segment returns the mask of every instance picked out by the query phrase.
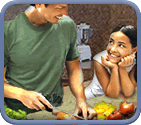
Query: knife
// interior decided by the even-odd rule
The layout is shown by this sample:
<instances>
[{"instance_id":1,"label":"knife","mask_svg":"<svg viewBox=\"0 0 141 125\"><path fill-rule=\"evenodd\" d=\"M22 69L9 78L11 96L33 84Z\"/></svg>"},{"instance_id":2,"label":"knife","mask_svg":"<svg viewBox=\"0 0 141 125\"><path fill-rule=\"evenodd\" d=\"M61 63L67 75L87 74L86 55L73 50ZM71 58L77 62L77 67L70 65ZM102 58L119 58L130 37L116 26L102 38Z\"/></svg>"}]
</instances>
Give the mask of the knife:
<instances>
[{"instance_id":1,"label":"knife","mask_svg":"<svg viewBox=\"0 0 141 125\"><path fill-rule=\"evenodd\" d=\"M51 103L48 103L52 106L50 108L46 105L42 103L45 107L46 109L46 111L52 112L53 115L57 116L58 113L62 112L66 114L71 114L72 116L78 120L87 120L82 117L74 114L66 111L60 110L52 105Z\"/></svg>"}]
</instances>

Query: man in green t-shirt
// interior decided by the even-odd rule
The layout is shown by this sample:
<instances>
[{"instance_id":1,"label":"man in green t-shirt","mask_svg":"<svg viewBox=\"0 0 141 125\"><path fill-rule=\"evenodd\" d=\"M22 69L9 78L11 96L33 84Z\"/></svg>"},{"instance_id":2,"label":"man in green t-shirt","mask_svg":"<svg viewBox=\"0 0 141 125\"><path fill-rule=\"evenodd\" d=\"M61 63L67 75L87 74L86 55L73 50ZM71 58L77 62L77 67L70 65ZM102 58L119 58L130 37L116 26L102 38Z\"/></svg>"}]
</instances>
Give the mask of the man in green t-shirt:
<instances>
[{"instance_id":1,"label":"man in green t-shirt","mask_svg":"<svg viewBox=\"0 0 141 125\"><path fill-rule=\"evenodd\" d=\"M76 45L77 36L77 32L75 28L75 22L67 16L63 16L68 14L67 4L36 4L34 10L27 13L23 12L14 19L9 21L4 24L4 66L5 70L4 93L4 100L7 106L15 110L21 109L26 111L29 113L34 112L38 110L45 110L45 105L51 107L50 103L55 106L60 106L62 103L63 93L63 89L61 79L64 64L66 64L67 69L69 78L70 86L72 92L76 98L77 105L76 106L76 114L82 112L83 116L88 119L92 119L96 114L93 108L86 103L86 99L84 93L83 80L83 76L82 71L80 67L79 60L79 54ZM89 115L87 117L87 111Z\"/></svg>"}]
</instances>

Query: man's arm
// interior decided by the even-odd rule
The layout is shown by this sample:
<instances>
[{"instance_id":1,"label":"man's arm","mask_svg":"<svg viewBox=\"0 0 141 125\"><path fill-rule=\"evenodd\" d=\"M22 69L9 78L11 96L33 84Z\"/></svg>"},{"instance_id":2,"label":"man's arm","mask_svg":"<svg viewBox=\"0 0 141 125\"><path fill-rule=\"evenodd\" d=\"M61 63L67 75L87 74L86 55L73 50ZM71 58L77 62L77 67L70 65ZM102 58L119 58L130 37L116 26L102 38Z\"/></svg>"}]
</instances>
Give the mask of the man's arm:
<instances>
[{"instance_id":1,"label":"man's arm","mask_svg":"<svg viewBox=\"0 0 141 125\"><path fill-rule=\"evenodd\" d=\"M86 98L84 93L83 80L84 80L82 71L80 67L79 59L71 61L67 61L66 64L67 69L68 73L69 81L70 88L72 92L76 98L76 104L77 102L76 109L76 113L77 115L82 112L83 117L87 119L91 119L96 115L96 111L95 113L94 109L89 106L88 105L86 102ZM87 111L89 114L88 118L87 116Z\"/></svg>"},{"instance_id":2,"label":"man's arm","mask_svg":"<svg viewBox=\"0 0 141 125\"><path fill-rule=\"evenodd\" d=\"M70 84L70 89L71 87L72 92L76 98L77 99L83 99L85 101L86 99L84 94L83 79L84 81L83 74L83 73L80 67L79 60L78 58L77 60L71 61L67 61L66 64L67 69L68 73L69 80Z\"/></svg>"},{"instance_id":3,"label":"man's arm","mask_svg":"<svg viewBox=\"0 0 141 125\"><path fill-rule=\"evenodd\" d=\"M5 73L5 67L4 70L4 97L7 98L16 99L20 101L27 107L31 109L35 109L37 110L42 109L40 110L45 110L45 108L43 104L42 103L46 104L49 107L51 107L50 103L39 93L32 91L28 91L21 88L16 87L11 85L7 83L6 84Z\"/></svg>"}]
</instances>

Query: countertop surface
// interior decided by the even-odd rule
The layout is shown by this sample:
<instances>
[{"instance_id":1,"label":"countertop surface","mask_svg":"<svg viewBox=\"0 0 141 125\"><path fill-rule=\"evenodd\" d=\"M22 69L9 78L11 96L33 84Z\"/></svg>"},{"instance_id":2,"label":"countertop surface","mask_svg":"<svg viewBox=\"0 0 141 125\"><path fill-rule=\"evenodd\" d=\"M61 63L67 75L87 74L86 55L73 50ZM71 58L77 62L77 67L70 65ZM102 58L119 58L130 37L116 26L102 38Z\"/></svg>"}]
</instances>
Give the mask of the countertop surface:
<instances>
[{"instance_id":1,"label":"countertop surface","mask_svg":"<svg viewBox=\"0 0 141 125\"><path fill-rule=\"evenodd\" d=\"M64 87L64 93L63 102L62 106L58 107L56 107L60 110L62 110L73 113L75 112L76 100L72 93L71 92L69 86L65 86L67 87ZM87 102L90 106L94 107L95 103L101 103L103 101L107 103L111 103L112 105L116 106L116 107L118 111L120 103L125 99L120 98L116 99L111 98L104 95L102 96L87 100ZM51 112L43 111L37 111L39 112L28 114L27 117L28 119L43 120L53 120L57 119L57 116L52 115L52 113ZM136 87L134 95L129 99L126 101L130 102L133 102L136 108L137 104L137 89ZM84 87L89 86L87 85L91 82L89 81L85 82L84 83Z\"/></svg>"}]
</instances>

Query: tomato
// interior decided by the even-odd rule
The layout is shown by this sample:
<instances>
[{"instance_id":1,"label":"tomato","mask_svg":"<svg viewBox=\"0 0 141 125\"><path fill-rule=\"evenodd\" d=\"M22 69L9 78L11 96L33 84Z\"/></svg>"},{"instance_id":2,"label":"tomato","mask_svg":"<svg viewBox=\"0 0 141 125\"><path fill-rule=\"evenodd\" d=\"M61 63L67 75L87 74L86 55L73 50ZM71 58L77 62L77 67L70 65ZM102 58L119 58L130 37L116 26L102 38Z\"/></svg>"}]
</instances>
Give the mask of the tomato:
<instances>
[{"instance_id":1,"label":"tomato","mask_svg":"<svg viewBox=\"0 0 141 125\"><path fill-rule=\"evenodd\" d=\"M109 120L115 120L122 119L122 116L120 112L113 112L106 118Z\"/></svg>"},{"instance_id":2,"label":"tomato","mask_svg":"<svg viewBox=\"0 0 141 125\"><path fill-rule=\"evenodd\" d=\"M71 114L62 112L59 112L57 115L58 119L57 117L57 120L76 120Z\"/></svg>"},{"instance_id":3,"label":"tomato","mask_svg":"<svg viewBox=\"0 0 141 125\"><path fill-rule=\"evenodd\" d=\"M56 120L67 120L65 118L66 114L62 112L59 112L57 115L58 119Z\"/></svg>"},{"instance_id":4,"label":"tomato","mask_svg":"<svg viewBox=\"0 0 141 125\"><path fill-rule=\"evenodd\" d=\"M134 110L134 106L133 103L129 103L125 101L123 101L120 105L120 110L122 114L126 114L133 113L135 109Z\"/></svg>"}]
</instances>

